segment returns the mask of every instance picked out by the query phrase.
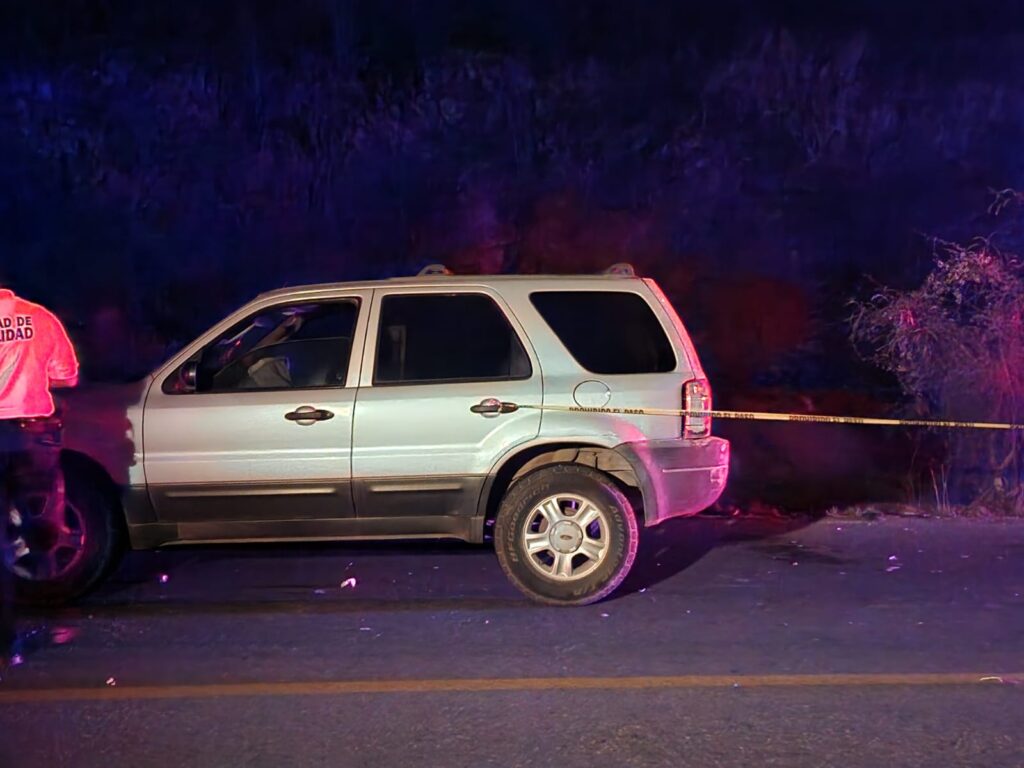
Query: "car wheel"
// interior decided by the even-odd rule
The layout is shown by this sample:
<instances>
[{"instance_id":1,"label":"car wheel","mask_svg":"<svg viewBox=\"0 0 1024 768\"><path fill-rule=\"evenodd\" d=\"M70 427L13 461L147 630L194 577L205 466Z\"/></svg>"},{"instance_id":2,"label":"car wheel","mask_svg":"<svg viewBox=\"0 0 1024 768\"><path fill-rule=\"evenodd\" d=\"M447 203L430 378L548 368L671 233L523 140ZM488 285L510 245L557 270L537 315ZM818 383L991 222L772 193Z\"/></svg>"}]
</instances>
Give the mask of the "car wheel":
<instances>
[{"instance_id":1,"label":"car wheel","mask_svg":"<svg viewBox=\"0 0 1024 768\"><path fill-rule=\"evenodd\" d=\"M495 545L500 564L512 583L532 599L548 604L581 605L595 602L609 595L626 577L635 559L638 541L637 519L631 504L610 477L589 467L575 464L562 464L542 468L513 483L500 505L495 526Z\"/></svg>"},{"instance_id":2,"label":"car wheel","mask_svg":"<svg viewBox=\"0 0 1024 768\"><path fill-rule=\"evenodd\" d=\"M15 479L0 524L4 525L2 566L13 573L19 601L34 604L56 604L73 600L88 591L113 565L120 550L122 538L114 502L94 472L64 460L60 471L48 476L43 482Z\"/></svg>"}]
</instances>

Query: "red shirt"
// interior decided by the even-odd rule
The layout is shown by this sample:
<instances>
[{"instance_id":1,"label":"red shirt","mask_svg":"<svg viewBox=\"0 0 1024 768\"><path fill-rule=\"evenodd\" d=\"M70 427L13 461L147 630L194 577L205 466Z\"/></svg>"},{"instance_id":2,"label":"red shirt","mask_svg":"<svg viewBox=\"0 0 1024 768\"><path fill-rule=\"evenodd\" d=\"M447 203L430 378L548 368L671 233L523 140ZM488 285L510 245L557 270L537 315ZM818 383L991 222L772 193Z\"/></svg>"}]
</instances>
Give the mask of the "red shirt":
<instances>
[{"instance_id":1,"label":"red shirt","mask_svg":"<svg viewBox=\"0 0 1024 768\"><path fill-rule=\"evenodd\" d=\"M43 307L20 299L10 290L0 289L0 420L50 416L54 411L54 403L50 393L50 385L55 382L74 383L78 374L78 364L74 350L60 321Z\"/></svg>"}]
</instances>

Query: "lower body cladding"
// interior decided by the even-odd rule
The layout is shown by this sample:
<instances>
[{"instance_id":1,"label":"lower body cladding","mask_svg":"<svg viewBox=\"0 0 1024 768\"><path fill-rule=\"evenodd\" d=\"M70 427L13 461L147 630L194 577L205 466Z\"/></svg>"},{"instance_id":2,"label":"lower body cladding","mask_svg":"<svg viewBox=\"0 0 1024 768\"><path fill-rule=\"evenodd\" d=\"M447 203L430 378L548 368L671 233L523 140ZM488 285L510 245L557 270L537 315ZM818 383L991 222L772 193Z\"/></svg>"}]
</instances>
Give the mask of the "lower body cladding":
<instances>
[{"instance_id":1,"label":"lower body cladding","mask_svg":"<svg viewBox=\"0 0 1024 768\"><path fill-rule=\"evenodd\" d=\"M694 515L713 504L721 495L725 488L728 475L730 447L728 441L721 438L709 437L695 440L675 439L621 444L615 449L633 468L643 497L645 525L652 526L670 518Z\"/></svg>"},{"instance_id":2,"label":"lower body cladding","mask_svg":"<svg viewBox=\"0 0 1024 768\"><path fill-rule=\"evenodd\" d=\"M482 542L483 523L473 517L485 477L462 477L417 477L274 483L177 484L134 489L123 496L131 546L140 550L175 543L340 540L407 538L450 538ZM361 517L354 515L357 507L365 512Z\"/></svg>"},{"instance_id":3,"label":"lower body cladding","mask_svg":"<svg viewBox=\"0 0 1024 768\"><path fill-rule=\"evenodd\" d=\"M489 485L490 476L374 478L328 482L257 484L190 484L129 489L123 498L132 547L149 548L171 543L202 542L373 539L378 538L455 538L478 543L483 541ZM603 449L612 463L607 467L595 458L593 468L616 475L631 485L635 483L642 494L644 524L649 527L669 518L693 515L713 504L724 490L728 474L729 444L725 439L710 437L697 440L672 439L620 444L614 450ZM586 448L570 452L564 461L590 464L580 459Z\"/></svg>"}]
</instances>

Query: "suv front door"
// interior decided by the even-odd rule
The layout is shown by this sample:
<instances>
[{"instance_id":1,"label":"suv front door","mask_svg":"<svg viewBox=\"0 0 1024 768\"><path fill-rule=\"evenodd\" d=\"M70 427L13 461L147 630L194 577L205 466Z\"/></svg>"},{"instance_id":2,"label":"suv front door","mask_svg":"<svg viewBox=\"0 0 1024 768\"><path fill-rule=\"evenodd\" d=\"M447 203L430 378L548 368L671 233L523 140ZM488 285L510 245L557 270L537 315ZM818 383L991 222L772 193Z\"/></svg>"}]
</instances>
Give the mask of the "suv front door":
<instances>
[{"instance_id":1,"label":"suv front door","mask_svg":"<svg viewBox=\"0 0 1024 768\"><path fill-rule=\"evenodd\" d=\"M463 286L398 288L375 292L355 411L353 435L353 487L357 514L360 518L474 516L486 476L499 458L515 446L535 438L540 429L541 411L489 412L495 402L540 403L542 394L541 369L525 334L501 298L488 288Z\"/></svg>"},{"instance_id":2,"label":"suv front door","mask_svg":"<svg viewBox=\"0 0 1024 768\"><path fill-rule=\"evenodd\" d=\"M365 333L366 309L372 291L255 306L196 345L169 373L156 381L146 402L144 422L145 474L159 522L177 522L181 538L276 538L331 534L324 521L353 517L351 489L351 438L352 412Z\"/></svg>"}]
</instances>

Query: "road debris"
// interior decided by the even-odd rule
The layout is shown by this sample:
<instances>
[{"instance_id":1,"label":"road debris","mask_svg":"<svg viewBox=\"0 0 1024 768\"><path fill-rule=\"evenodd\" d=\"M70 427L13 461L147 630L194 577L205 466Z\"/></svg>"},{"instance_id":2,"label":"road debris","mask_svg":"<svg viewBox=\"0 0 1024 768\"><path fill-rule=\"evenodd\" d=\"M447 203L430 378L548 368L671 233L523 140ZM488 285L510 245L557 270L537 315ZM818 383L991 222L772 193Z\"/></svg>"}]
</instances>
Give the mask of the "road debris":
<instances>
[{"instance_id":1,"label":"road debris","mask_svg":"<svg viewBox=\"0 0 1024 768\"><path fill-rule=\"evenodd\" d=\"M350 577L341 582L340 587L341 589L350 588L355 588L357 584L357 579L354 577Z\"/></svg>"},{"instance_id":2,"label":"road debris","mask_svg":"<svg viewBox=\"0 0 1024 768\"><path fill-rule=\"evenodd\" d=\"M114 687L118 684L117 683L116 679L112 676L106 679L105 684L109 687Z\"/></svg>"},{"instance_id":3,"label":"road debris","mask_svg":"<svg viewBox=\"0 0 1024 768\"><path fill-rule=\"evenodd\" d=\"M63 645L71 642L79 635L79 630L71 627L56 627L51 630L51 642L55 645Z\"/></svg>"}]
</instances>

